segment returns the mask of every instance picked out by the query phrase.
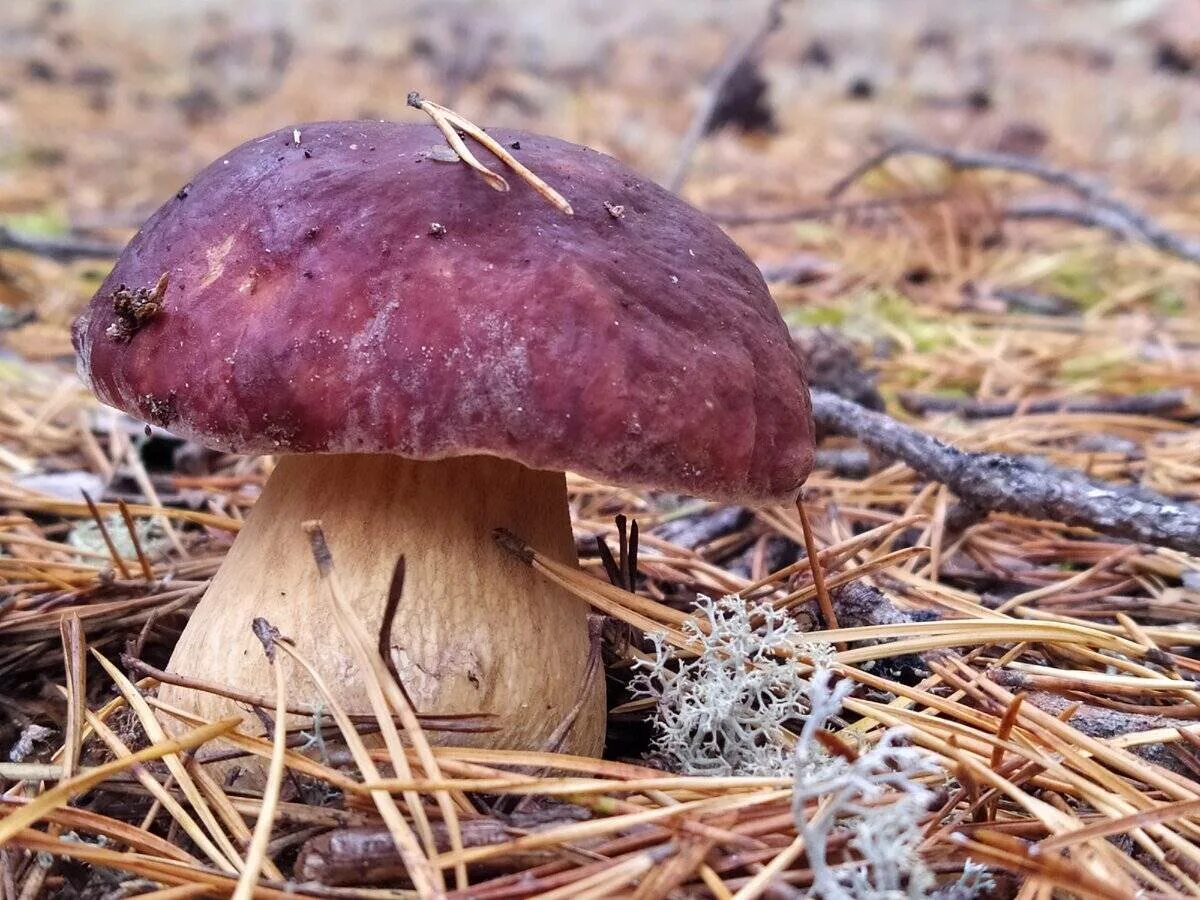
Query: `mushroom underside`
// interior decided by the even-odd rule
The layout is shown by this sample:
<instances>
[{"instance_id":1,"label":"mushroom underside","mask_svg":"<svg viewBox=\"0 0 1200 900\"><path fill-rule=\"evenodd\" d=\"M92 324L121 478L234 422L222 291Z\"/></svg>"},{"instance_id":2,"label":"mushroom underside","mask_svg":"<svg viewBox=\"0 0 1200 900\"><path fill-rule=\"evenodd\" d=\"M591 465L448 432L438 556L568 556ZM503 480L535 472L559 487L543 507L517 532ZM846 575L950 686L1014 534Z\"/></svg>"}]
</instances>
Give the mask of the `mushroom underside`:
<instances>
[{"instance_id":1,"label":"mushroom underside","mask_svg":"<svg viewBox=\"0 0 1200 900\"><path fill-rule=\"evenodd\" d=\"M586 605L506 555L491 539L495 527L507 528L558 561L576 563L563 473L532 470L514 462L483 455L422 462L389 455L283 456L221 567L184 629L168 667L175 675L231 686L241 692L270 696L274 680L262 648L251 629L253 618L264 617L314 663L348 713L370 713L364 674L336 624L326 586L322 585L301 522L321 519L343 593L369 634L379 634L396 562L405 557L405 586L387 642L398 675L419 713L493 713L497 730L483 734L430 734L442 743L541 750L578 702L584 700L561 750L595 757L602 750L605 719L603 678L587 678L589 647ZM249 713L228 699L179 686L162 685L161 698L210 719ZM321 705L316 687L300 676L291 682L291 702Z\"/></svg>"}]
</instances>

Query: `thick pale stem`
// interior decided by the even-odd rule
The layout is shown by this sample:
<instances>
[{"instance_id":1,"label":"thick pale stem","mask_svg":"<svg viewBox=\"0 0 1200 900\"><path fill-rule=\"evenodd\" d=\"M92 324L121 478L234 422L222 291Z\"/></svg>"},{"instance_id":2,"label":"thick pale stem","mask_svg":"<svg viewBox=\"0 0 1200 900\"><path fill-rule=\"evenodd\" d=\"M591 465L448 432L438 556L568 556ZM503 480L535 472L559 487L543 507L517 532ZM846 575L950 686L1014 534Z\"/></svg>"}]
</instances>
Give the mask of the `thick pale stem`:
<instances>
[{"instance_id":1,"label":"thick pale stem","mask_svg":"<svg viewBox=\"0 0 1200 900\"><path fill-rule=\"evenodd\" d=\"M183 634L168 666L173 673L232 686L242 692L269 695L273 684L269 666L250 626L254 617L265 617L313 661L351 713L370 712L362 673L336 624L300 523L321 518L343 590L371 635L378 633L395 564L401 554L406 558L406 586L389 638L402 684L421 713L495 713L498 733L442 735L441 743L541 750L581 697L584 703L562 748L567 752L598 756L604 735L603 673L597 671L585 689L589 649L586 606L511 558L492 543L492 530L504 526L554 558L575 563L563 473L534 471L513 462L482 456L423 462L382 455L313 455L283 457ZM219 697L164 684L162 697L211 719L247 711ZM314 686L298 680L291 687L290 701L319 703Z\"/></svg>"}]
</instances>

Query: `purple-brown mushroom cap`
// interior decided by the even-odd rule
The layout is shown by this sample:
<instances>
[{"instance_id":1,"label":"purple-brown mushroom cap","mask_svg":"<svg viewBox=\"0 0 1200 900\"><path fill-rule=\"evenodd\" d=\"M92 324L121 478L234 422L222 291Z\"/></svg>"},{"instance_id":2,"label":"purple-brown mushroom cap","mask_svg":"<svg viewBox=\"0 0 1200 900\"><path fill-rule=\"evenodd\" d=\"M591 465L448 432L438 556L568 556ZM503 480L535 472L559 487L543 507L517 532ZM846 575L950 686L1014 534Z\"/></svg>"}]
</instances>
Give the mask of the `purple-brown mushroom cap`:
<instances>
[{"instance_id":1,"label":"purple-brown mushroom cap","mask_svg":"<svg viewBox=\"0 0 1200 900\"><path fill-rule=\"evenodd\" d=\"M509 458L532 468L575 471L608 482L756 504L792 497L811 469L813 441L808 389L786 328L754 263L705 215L605 154L542 135L499 129L488 132L571 202L575 214L568 217L507 170L512 191L498 194L464 164L445 161L445 141L436 127L379 122L324 122L286 128L241 145L205 169L147 221L74 326L80 371L102 401L207 446L239 453L389 452L417 459L483 454ZM153 302L130 312L129 297ZM480 148L479 157L499 171L500 165ZM165 273L165 294L152 293Z\"/></svg>"}]
</instances>

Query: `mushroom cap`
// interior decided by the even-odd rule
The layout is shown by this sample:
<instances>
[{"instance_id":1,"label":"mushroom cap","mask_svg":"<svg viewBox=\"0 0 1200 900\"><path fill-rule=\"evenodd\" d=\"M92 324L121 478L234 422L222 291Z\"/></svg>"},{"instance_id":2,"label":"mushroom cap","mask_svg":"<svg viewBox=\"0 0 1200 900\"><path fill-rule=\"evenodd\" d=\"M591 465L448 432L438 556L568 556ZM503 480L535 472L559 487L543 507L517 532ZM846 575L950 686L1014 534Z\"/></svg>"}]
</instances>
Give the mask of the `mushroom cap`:
<instances>
[{"instance_id":1,"label":"mushroom cap","mask_svg":"<svg viewBox=\"0 0 1200 900\"><path fill-rule=\"evenodd\" d=\"M102 401L214 449L243 453L384 452L420 459L485 454L512 459L532 468L575 471L603 481L751 504L793 497L811 469L814 444L809 397L800 359L757 267L710 219L677 197L603 153L546 136L499 128L488 132L573 204L574 216L565 215L479 147L478 156L508 177L512 191L499 194L463 163L446 160L446 142L435 126L356 121L315 123L288 127L244 144L208 166L145 222L73 328L80 373Z\"/></svg>"}]
</instances>

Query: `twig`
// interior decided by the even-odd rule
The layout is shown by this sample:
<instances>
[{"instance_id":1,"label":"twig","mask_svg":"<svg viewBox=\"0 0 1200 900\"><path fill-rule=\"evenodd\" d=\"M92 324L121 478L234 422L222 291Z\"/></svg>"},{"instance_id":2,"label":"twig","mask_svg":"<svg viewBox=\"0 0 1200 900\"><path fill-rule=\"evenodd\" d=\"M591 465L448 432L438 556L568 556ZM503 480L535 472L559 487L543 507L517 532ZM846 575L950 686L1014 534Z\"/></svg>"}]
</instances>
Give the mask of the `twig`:
<instances>
[{"instance_id":1,"label":"twig","mask_svg":"<svg viewBox=\"0 0 1200 900\"><path fill-rule=\"evenodd\" d=\"M118 499L118 507L135 551L144 578L147 583L153 581L153 573L152 568L142 546L128 506L123 499ZM95 504L89 504L90 508Z\"/></svg>"},{"instance_id":2,"label":"twig","mask_svg":"<svg viewBox=\"0 0 1200 900\"><path fill-rule=\"evenodd\" d=\"M775 263L759 263L758 267L765 281L770 282L782 282L790 284L805 284L823 280L837 273L838 269L837 264L825 258L809 253L799 253L784 261Z\"/></svg>"},{"instance_id":3,"label":"twig","mask_svg":"<svg viewBox=\"0 0 1200 900\"><path fill-rule=\"evenodd\" d=\"M86 491L81 491L83 497L104 541L113 562L124 579L129 580L133 577L118 551L105 522L95 503Z\"/></svg>"},{"instance_id":4,"label":"twig","mask_svg":"<svg viewBox=\"0 0 1200 900\"><path fill-rule=\"evenodd\" d=\"M63 237L42 237L18 233L0 225L0 251L11 250L44 257L60 262L67 262L77 259L93 258L97 259L118 257L123 248L118 244L71 236Z\"/></svg>"},{"instance_id":5,"label":"twig","mask_svg":"<svg viewBox=\"0 0 1200 900\"><path fill-rule=\"evenodd\" d=\"M924 415L930 413L954 413L968 419L973 419L1059 413L1094 413L1166 416L1183 408L1185 415L1189 394L1184 390L1166 390L1144 394L1115 397L1084 397L1038 400L1006 401L986 401L922 394L906 391L900 393L899 402L905 410L915 415Z\"/></svg>"},{"instance_id":6,"label":"twig","mask_svg":"<svg viewBox=\"0 0 1200 900\"><path fill-rule=\"evenodd\" d=\"M359 886L385 883L405 878L407 874L402 858L396 850L387 829L376 826L341 827L310 839L303 845L295 866L297 876L306 881L314 881L327 886ZM462 843L464 847L471 847L505 843L512 837L512 829L501 821L493 818L478 818L461 822ZM518 871L553 858L547 851L532 851L523 855L515 854L498 862L494 868L496 872ZM444 823L436 822L432 824L438 852L447 852L450 848L448 829Z\"/></svg>"},{"instance_id":7,"label":"twig","mask_svg":"<svg viewBox=\"0 0 1200 900\"><path fill-rule=\"evenodd\" d=\"M706 133L714 114L731 78L739 68L759 53L766 40L782 23L782 8L785 0L770 0L765 9L761 22L743 41L734 45L710 80L704 98L696 111L682 140L674 167L665 181L666 187L676 193L684 182L696 149Z\"/></svg>"},{"instance_id":8,"label":"twig","mask_svg":"<svg viewBox=\"0 0 1200 900\"><path fill-rule=\"evenodd\" d=\"M427 113L442 132L450 146L463 162L479 173L489 185L499 192L507 192L509 188L508 182L500 175L489 169L477 160L458 133L459 129L484 146L553 205L567 215L573 215L573 208L562 195L520 162L499 143L482 129L451 109L421 97L417 91L409 92L407 100L409 106Z\"/></svg>"},{"instance_id":9,"label":"twig","mask_svg":"<svg viewBox=\"0 0 1200 900\"><path fill-rule=\"evenodd\" d=\"M1004 303L1008 308L1037 315L1050 316L1065 316L1077 312L1077 304L1068 298L1062 296L1021 288L998 287L990 291L991 297Z\"/></svg>"},{"instance_id":10,"label":"twig","mask_svg":"<svg viewBox=\"0 0 1200 900\"><path fill-rule=\"evenodd\" d=\"M1191 554L1200 553L1200 507L1177 502L1137 486L1119 486L1091 480L1081 472L1060 468L1036 457L965 452L890 418L824 391L812 391L814 417L819 427L829 432L855 437L877 452L903 462L923 476L949 486L960 499L984 510L1009 512L1034 518L1087 527L1108 535L1176 549Z\"/></svg>"},{"instance_id":11,"label":"twig","mask_svg":"<svg viewBox=\"0 0 1200 900\"><path fill-rule=\"evenodd\" d=\"M1015 202L1005 207L1002 212L1004 218L1015 220L1057 219L1088 228L1096 228L1106 231L1122 240L1137 240L1142 237L1124 216L1108 209L1061 201L1035 199Z\"/></svg>"},{"instance_id":12,"label":"twig","mask_svg":"<svg viewBox=\"0 0 1200 900\"><path fill-rule=\"evenodd\" d=\"M1139 240L1165 253L1200 264L1200 241L1174 233L1143 212L1115 198L1100 184L1085 176L1029 157L992 152L964 151L911 140L902 140L888 145L861 162L832 186L827 193L828 200L836 199L863 176L895 156L906 155L922 155L938 159L955 169L992 169L1027 175L1076 195L1084 204L1078 207L1047 203L1016 205L1006 210L1005 215L1012 218L1063 218L1092 227L1099 227L1124 237Z\"/></svg>"}]
</instances>

